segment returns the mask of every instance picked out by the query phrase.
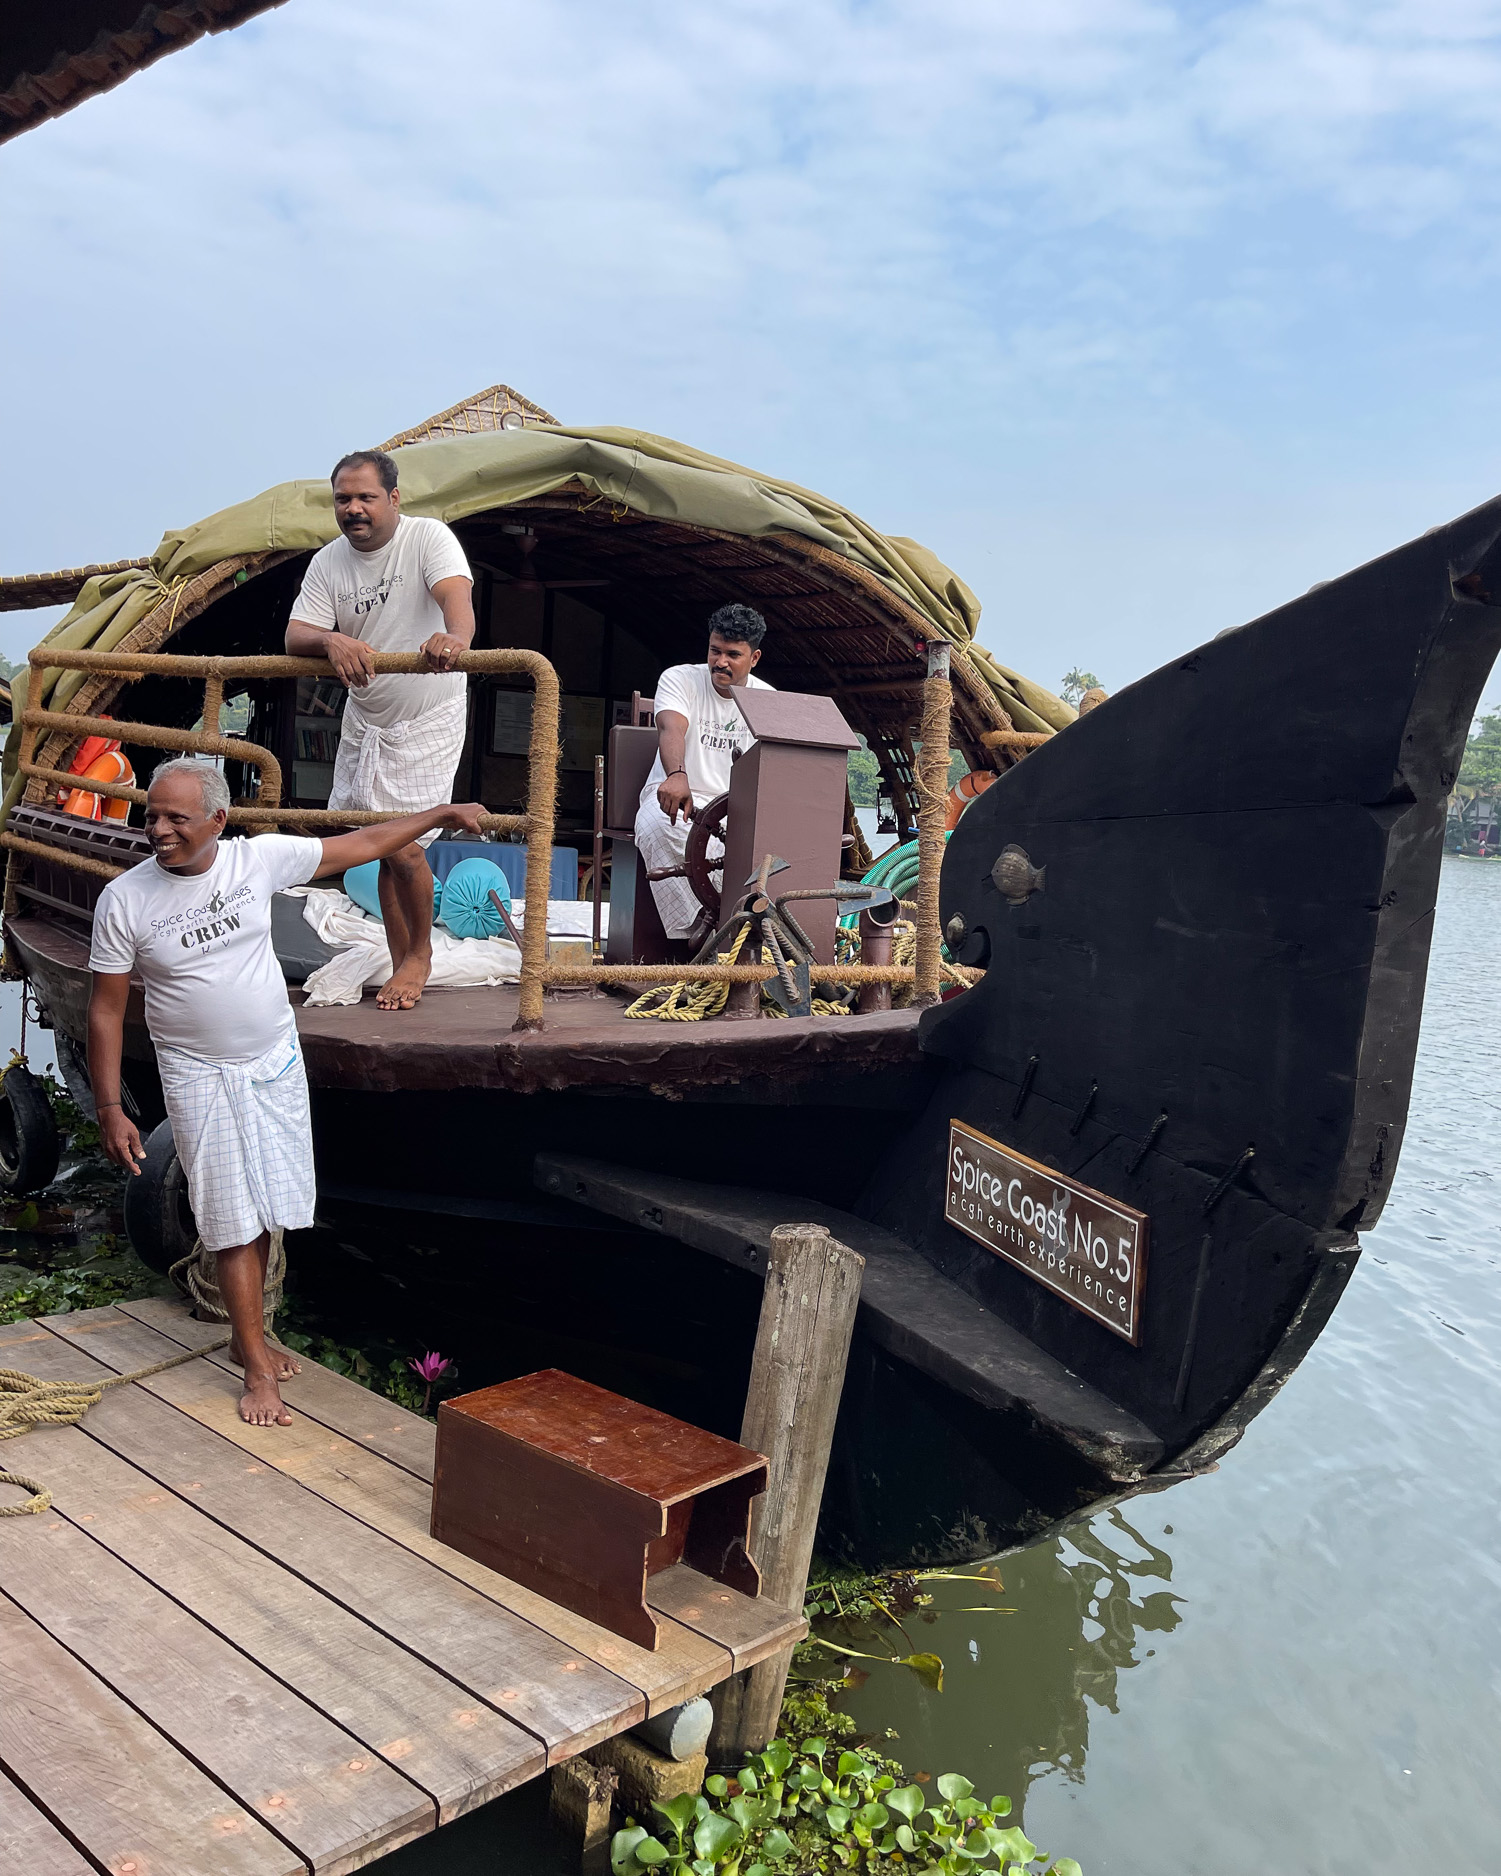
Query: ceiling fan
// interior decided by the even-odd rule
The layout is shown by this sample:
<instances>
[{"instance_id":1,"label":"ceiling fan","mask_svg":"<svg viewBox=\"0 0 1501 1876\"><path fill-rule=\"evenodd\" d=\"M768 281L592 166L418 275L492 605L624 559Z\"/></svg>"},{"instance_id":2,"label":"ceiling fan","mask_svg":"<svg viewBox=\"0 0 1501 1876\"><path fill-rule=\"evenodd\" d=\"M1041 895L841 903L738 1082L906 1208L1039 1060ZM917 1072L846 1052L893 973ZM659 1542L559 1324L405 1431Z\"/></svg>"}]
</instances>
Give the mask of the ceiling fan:
<instances>
[{"instance_id":1,"label":"ceiling fan","mask_svg":"<svg viewBox=\"0 0 1501 1876\"><path fill-rule=\"evenodd\" d=\"M599 587L609 584L609 580L602 577L578 579L542 579L536 573L533 557L538 545L538 535L528 526L507 525L503 531L516 537L521 556L520 572L513 578L512 585L519 590L537 591Z\"/></svg>"}]
</instances>

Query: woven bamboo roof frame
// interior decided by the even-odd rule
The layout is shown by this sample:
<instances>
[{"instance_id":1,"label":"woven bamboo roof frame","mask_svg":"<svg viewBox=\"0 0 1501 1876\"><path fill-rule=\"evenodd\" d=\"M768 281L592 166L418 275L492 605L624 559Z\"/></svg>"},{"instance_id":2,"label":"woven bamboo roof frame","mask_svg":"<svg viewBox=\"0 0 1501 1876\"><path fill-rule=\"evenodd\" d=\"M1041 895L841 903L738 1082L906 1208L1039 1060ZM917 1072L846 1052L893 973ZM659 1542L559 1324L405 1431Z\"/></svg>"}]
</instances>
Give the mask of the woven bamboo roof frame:
<instances>
[{"instance_id":1,"label":"woven bamboo roof frame","mask_svg":"<svg viewBox=\"0 0 1501 1876\"><path fill-rule=\"evenodd\" d=\"M543 425L556 426L559 420L508 385L496 384L413 427L389 439L379 447L388 451L419 442L499 430L505 427L503 418L515 414L528 426Z\"/></svg>"},{"instance_id":2,"label":"woven bamboo roof frame","mask_svg":"<svg viewBox=\"0 0 1501 1876\"><path fill-rule=\"evenodd\" d=\"M909 731L916 721L925 669L920 648L933 634L930 623L865 567L797 534L748 537L607 509L578 484L529 501L469 518L464 527L525 517L534 525L572 521L567 544L574 553L596 532L619 548L625 535L642 531L654 539L645 554L667 567L672 548L693 552L690 568L706 575L702 610L737 597L765 612L777 631L777 653L803 669L811 686L830 690L874 748L890 788L911 797L913 776ZM159 602L115 648L121 652L155 652L235 587L293 557L273 552L223 560ZM954 737L973 767L1006 767L1013 752L984 745L985 733L1011 728L992 688L961 647L953 647ZM119 677L92 674L67 705L67 714L83 717L107 713L122 685ZM792 621L799 601L822 596L834 605L850 624L803 633ZM48 767L61 769L77 740L59 732L49 736L38 758ZM780 571L817 590L778 595L764 590ZM862 692L858 673L868 663L881 673L878 693ZM849 653L869 634L882 647L878 657L867 654L852 664ZM24 798L42 801L46 786L33 781ZM904 667L912 674L906 684L889 674ZM609 571L609 557L599 552L601 571Z\"/></svg>"},{"instance_id":3,"label":"woven bamboo roof frame","mask_svg":"<svg viewBox=\"0 0 1501 1876\"><path fill-rule=\"evenodd\" d=\"M226 31L279 4L283 0L173 0L168 4L142 3L134 19L121 25L117 8L77 3L70 5L26 8L32 19L7 19L8 42L0 59L0 144L68 110L206 34Z\"/></svg>"},{"instance_id":4,"label":"woven bamboo roof frame","mask_svg":"<svg viewBox=\"0 0 1501 1876\"><path fill-rule=\"evenodd\" d=\"M88 565L46 573L31 573L14 576L0 576L0 612L30 609L72 603L89 579L149 567L149 558L141 557Z\"/></svg>"}]
</instances>

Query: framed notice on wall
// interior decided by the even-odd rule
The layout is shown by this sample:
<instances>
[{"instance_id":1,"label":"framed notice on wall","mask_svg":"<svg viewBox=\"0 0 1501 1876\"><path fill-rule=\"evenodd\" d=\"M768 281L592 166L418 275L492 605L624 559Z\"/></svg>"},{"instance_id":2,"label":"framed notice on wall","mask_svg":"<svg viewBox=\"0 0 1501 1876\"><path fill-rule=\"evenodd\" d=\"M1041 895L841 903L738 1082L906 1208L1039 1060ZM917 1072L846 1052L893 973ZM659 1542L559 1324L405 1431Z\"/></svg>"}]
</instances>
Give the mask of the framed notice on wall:
<instances>
[{"instance_id":1,"label":"framed notice on wall","mask_svg":"<svg viewBox=\"0 0 1501 1876\"><path fill-rule=\"evenodd\" d=\"M1004 1146L957 1120L951 1120L945 1204L945 1220L1132 1344L1137 1344L1148 1246L1148 1216Z\"/></svg>"}]
</instances>

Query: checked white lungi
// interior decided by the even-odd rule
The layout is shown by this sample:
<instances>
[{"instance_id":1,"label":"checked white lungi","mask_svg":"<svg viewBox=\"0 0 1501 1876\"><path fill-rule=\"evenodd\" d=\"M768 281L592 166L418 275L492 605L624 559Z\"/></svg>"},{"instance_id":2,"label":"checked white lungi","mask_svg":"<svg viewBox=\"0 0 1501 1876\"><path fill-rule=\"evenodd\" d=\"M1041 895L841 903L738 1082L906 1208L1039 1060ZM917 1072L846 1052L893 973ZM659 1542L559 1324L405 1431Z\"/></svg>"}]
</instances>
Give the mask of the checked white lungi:
<instances>
[{"instance_id":1,"label":"checked white lungi","mask_svg":"<svg viewBox=\"0 0 1501 1876\"><path fill-rule=\"evenodd\" d=\"M246 1063L209 1061L168 1046L157 1047L157 1061L176 1150L186 1174L193 1213L205 1249L212 1251L253 1242L263 1230L307 1228L313 1224L316 1191L308 1087L301 1049L295 1033L261 1058Z\"/></svg>"},{"instance_id":2,"label":"checked white lungi","mask_svg":"<svg viewBox=\"0 0 1501 1876\"><path fill-rule=\"evenodd\" d=\"M449 803L467 732L467 703L465 698L386 727L369 723L359 712L356 696L351 694L344 713L328 807L374 812L416 813ZM418 838L424 847L437 837L438 829Z\"/></svg>"},{"instance_id":3,"label":"checked white lungi","mask_svg":"<svg viewBox=\"0 0 1501 1876\"><path fill-rule=\"evenodd\" d=\"M676 823L669 821L657 802L654 789L649 783L638 806L634 827L636 846L649 872L683 864L691 824L680 816ZM705 912L685 877L651 882L651 890L667 938L677 940L687 939ZM711 862L722 859L723 847L717 840L709 842L707 856Z\"/></svg>"}]
</instances>

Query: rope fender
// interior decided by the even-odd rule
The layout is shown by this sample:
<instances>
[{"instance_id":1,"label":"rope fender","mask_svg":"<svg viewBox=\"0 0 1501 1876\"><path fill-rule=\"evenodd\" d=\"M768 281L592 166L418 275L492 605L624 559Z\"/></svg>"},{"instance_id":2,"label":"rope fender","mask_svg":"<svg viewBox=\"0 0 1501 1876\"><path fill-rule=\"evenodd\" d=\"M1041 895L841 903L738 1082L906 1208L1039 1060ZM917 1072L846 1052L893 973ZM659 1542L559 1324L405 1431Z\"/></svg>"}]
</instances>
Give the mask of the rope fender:
<instances>
[{"instance_id":1,"label":"rope fender","mask_svg":"<svg viewBox=\"0 0 1501 1876\"><path fill-rule=\"evenodd\" d=\"M152 1365L96 1381L45 1381L16 1369L0 1368L0 1441L21 1436L36 1427L48 1425L77 1425L108 1389L144 1380L227 1346L231 1338L225 1336L200 1348L184 1350ZM19 1474L0 1472L0 1485L13 1485L32 1494L26 1503L0 1507L0 1518L45 1513L53 1502L51 1491L37 1481Z\"/></svg>"}]
</instances>

